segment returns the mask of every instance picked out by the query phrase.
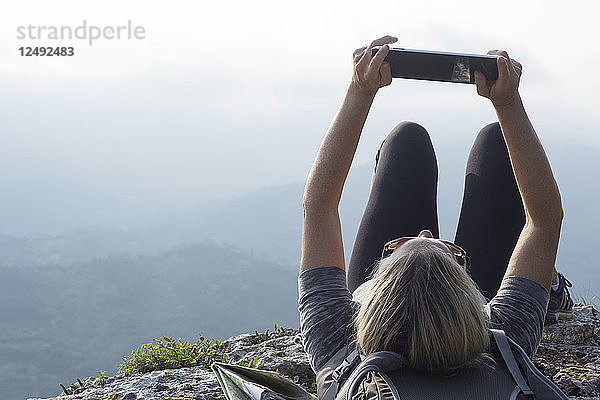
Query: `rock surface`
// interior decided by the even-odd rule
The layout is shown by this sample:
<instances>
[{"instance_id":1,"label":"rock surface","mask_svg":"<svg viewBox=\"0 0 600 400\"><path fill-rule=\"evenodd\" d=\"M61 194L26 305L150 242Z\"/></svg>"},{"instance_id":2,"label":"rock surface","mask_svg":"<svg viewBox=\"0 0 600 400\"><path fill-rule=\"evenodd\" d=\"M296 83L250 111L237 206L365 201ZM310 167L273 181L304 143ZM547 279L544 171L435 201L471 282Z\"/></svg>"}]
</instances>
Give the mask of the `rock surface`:
<instances>
[{"instance_id":1,"label":"rock surface","mask_svg":"<svg viewBox=\"0 0 600 400\"><path fill-rule=\"evenodd\" d=\"M584 400L600 399L600 312L590 305L575 305L573 319L562 321L545 329L543 339L534 362L543 373L550 378L572 399ZM206 367L193 367L131 375L121 374L110 377L93 377L74 382L67 390L74 394L62 394L51 399L58 400L83 400L102 399L113 400L170 399L225 400L223 394L212 371ZM277 370L282 374L291 378L297 377L298 383L311 392L315 392L314 376L302 347L299 332L293 329L281 328L272 333L245 334L233 337L223 341L229 362L241 362L245 364L258 359L257 367L270 370Z\"/></svg>"}]
</instances>

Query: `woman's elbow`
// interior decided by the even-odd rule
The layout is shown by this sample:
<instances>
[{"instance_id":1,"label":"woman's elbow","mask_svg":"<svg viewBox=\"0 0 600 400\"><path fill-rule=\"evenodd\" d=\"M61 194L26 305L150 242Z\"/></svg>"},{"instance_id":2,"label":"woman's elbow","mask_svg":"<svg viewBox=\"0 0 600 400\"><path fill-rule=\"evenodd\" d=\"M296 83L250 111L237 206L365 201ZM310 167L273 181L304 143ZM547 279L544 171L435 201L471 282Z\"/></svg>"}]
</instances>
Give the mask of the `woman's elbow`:
<instances>
[{"instance_id":1,"label":"woman's elbow","mask_svg":"<svg viewBox=\"0 0 600 400\"><path fill-rule=\"evenodd\" d=\"M560 230L564 216L564 211L560 197L559 194L556 199L548 201L543 209L538 213L532 213L528 212L527 215L528 219L537 227L561 231Z\"/></svg>"},{"instance_id":2,"label":"woman's elbow","mask_svg":"<svg viewBox=\"0 0 600 400\"><path fill-rule=\"evenodd\" d=\"M563 224L562 223L564 216L564 210L562 202L562 198L557 186L554 212L553 213L554 219L559 226Z\"/></svg>"},{"instance_id":3,"label":"woman's elbow","mask_svg":"<svg viewBox=\"0 0 600 400\"><path fill-rule=\"evenodd\" d=\"M302 202L303 217L305 217L308 215L318 215L327 214L332 212L336 212L338 207L338 203L333 199L329 197L331 196L316 195L310 192L305 192Z\"/></svg>"},{"instance_id":4,"label":"woman's elbow","mask_svg":"<svg viewBox=\"0 0 600 400\"><path fill-rule=\"evenodd\" d=\"M546 208L545 217L546 224L556 227L560 230L564 216L564 208L563 208L561 195L557 184L555 182L555 189L553 195L549 197L546 203L545 208Z\"/></svg>"}]
</instances>

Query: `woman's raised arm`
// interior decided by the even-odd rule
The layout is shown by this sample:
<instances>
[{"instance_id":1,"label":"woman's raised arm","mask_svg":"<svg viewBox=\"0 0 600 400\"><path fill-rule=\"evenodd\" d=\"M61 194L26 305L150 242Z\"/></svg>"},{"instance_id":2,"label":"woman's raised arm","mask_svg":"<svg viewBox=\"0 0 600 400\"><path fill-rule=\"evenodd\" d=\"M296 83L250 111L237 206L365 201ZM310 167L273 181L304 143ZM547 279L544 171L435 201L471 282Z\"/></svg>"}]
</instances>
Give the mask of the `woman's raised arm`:
<instances>
[{"instance_id":1,"label":"woman's raised arm","mask_svg":"<svg viewBox=\"0 0 600 400\"><path fill-rule=\"evenodd\" d=\"M560 193L544 150L525 111L518 89L522 68L521 64L511 59L505 51L491 51L487 53L499 55L498 62L499 78L493 82L487 82L481 73L476 73L477 92L492 101L502 129L520 194L525 208L526 222L512 255L505 276L522 276L536 281L548 290L551 284L563 214Z\"/></svg>"},{"instance_id":2,"label":"woman's raised arm","mask_svg":"<svg viewBox=\"0 0 600 400\"><path fill-rule=\"evenodd\" d=\"M389 64L383 61L389 50L387 44L395 42L397 38L386 36L374 41L368 46L355 50L354 55L354 67L352 79L341 106L326 134L306 182L303 203L302 255L300 272L312 268L323 266L336 266L344 270L345 266L340 222L338 208L344 184L354 156L363 127L375 95L380 87L390 85L392 78ZM379 45L384 47L372 58L372 48Z\"/></svg>"}]
</instances>

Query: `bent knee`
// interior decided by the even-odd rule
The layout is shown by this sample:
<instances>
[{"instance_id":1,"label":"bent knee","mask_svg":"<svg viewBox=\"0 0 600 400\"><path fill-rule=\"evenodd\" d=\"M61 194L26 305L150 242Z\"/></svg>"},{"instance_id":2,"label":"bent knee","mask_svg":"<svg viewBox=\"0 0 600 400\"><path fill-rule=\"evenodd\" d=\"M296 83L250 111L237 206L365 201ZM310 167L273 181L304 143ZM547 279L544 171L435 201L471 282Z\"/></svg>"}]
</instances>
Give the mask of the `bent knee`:
<instances>
[{"instance_id":1,"label":"bent knee","mask_svg":"<svg viewBox=\"0 0 600 400\"><path fill-rule=\"evenodd\" d=\"M499 122L493 122L486 125L482 128L478 134L478 136L483 136L488 137L492 139L497 139L502 136L502 131Z\"/></svg>"},{"instance_id":2,"label":"bent knee","mask_svg":"<svg viewBox=\"0 0 600 400\"><path fill-rule=\"evenodd\" d=\"M388 135L381 146L390 146L394 147L398 146L417 145L421 144L422 145L431 146L431 140L429 134L425 128L416 122L408 121L404 121L396 125Z\"/></svg>"},{"instance_id":3,"label":"bent knee","mask_svg":"<svg viewBox=\"0 0 600 400\"><path fill-rule=\"evenodd\" d=\"M500 125L498 122L494 122L488 124L481 129L478 134L473 144L473 149L481 149L485 148L488 152L491 149L504 149L506 152L506 146Z\"/></svg>"}]
</instances>

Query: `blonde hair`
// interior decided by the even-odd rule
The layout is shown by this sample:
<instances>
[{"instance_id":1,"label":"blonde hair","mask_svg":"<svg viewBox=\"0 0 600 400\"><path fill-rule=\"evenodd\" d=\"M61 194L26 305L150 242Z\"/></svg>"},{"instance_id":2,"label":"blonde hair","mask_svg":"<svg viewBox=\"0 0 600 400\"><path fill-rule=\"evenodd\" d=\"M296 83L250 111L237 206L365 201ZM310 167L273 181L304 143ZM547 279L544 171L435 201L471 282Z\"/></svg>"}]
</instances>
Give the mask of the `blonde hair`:
<instances>
[{"instance_id":1,"label":"blonde hair","mask_svg":"<svg viewBox=\"0 0 600 400\"><path fill-rule=\"evenodd\" d=\"M464 269L449 253L429 241L413 239L409 249L398 251L380 261L374 271L355 321L357 340L365 355L382 350L392 350L407 357L408 366L419 371L431 373L447 373L476 363L489 348L488 329L481 296L477 286Z\"/></svg>"}]
</instances>

